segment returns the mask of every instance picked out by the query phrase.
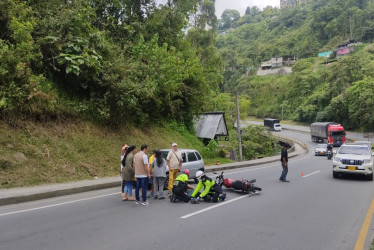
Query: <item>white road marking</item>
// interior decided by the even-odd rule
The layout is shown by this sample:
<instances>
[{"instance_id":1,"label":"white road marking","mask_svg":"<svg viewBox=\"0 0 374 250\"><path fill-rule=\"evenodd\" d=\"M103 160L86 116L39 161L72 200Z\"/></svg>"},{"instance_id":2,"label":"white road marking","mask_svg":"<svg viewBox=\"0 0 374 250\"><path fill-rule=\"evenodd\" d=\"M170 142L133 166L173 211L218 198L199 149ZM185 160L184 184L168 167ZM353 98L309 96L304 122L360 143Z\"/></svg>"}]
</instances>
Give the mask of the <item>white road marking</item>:
<instances>
[{"instance_id":1,"label":"white road marking","mask_svg":"<svg viewBox=\"0 0 374 250\"><path fill-rule=\"evenodd\" d=\"M46 206L39 207L28 209L11 212L0 214L0 217L3 216L9 215L16 214L33 211L48 208L64 205L78 202L83 201L100 198L103 197L114 195L117 195L121 192L117 192L115 193L107 194L93 197L87 198L71 201L60 203L55 204Z\"/></svg>"},{"instance_id":2,"label":"white road marking","mask_svg":"<svg viewBox=\"0 0 374 250\"><path fill-rule=\"evenodd\" d=\"M185 219L190 217L207 211L213 209L230 203L247 197L254 194L249 194L247 195L242 196L232 199L233 200L228 200L223 202L209 207L192 213L185 215L179 218L184 219Z\"/></svg>"},{"instance_id":3,"label":"white road marking","mask_svg":"<svg viewBox=\"0 0 374 250\"><path fill-rule=\"evenodd\" d=\"M303 178L313 175L320 172L319 170L314 172L303 176Z\"/></svg>"}]
</instances>

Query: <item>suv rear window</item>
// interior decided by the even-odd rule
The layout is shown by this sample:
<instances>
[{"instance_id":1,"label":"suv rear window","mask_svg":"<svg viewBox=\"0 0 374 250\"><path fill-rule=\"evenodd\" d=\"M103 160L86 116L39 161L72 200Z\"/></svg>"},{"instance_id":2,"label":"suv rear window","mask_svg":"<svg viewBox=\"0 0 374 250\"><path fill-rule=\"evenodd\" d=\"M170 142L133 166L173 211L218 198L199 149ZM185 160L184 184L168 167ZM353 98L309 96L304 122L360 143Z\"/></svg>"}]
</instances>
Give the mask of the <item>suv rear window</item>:
<instances>
[{"instance_id":1,"label":"suv rear window","mask_svg":"<svg viewBox=\"0 0 374 250\"><path fill-rule=\"evenodd\" d=\"M197 158L194 152L188 152L188 160L189 162L196 161L197 161Z\"/></svg>"}]
</instances>

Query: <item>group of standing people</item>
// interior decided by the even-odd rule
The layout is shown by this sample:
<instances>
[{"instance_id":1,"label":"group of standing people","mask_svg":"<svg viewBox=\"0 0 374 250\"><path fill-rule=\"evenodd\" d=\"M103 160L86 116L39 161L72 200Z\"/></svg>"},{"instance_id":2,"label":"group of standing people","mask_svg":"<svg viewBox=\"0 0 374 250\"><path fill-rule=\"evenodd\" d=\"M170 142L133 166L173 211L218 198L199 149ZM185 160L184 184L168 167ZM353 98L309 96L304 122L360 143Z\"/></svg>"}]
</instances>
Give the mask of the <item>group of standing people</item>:
<instances>
[{"instance_id":1,"label":"group of standing people","mask_svg":"<svg viewBox=\"0 0 374 250\"><path fill-rule=\"evenodd\" d=\"M121 191L122 199L131 201L135 200L136 204L148 205L150 203L147 199L147 188L150 183L152 186L151 196L160 200L165 199L163 190L165 185L167 165L169 169L169 194L170 194L176 177L181 169L182 161L181 153L177 149L177 143L172 143L172 149L166 159L163 158L161 151L155 150L149 160L147 155L148 149L147 145L142 145L138 153L135 145L129 146L125 144L121 151L121 174L122 180ZM135 198L132 194L132 186L135 178L136 178ZM140 189L141 191L142 201L140 199Z\"/></svg>"},{"instance_id":2,"label":"group of standing people","mask_svg":"<svg viewBox=\"0 0 374 250\"><path fill-rule=\"evenodd\" d=\"M135 201L137 204L148 205L147 188L149 184L152 184L151 196L160 200L165 199L163 190L165 185L167 168L169 171L168 196L173 202L177 199L187 202L189 199L186 194L187 189L194 189L191 185L187 184L190 172L186 169L183 173L179 175L182 167L183 158L181 153L178 149L178 145L176 143L172 143L172 148L169 152L165 161L160 150L155 150L149 160L147 155L148 149L147 145L142 145L140 150L138 153L135 145L129 146L125 144L121 151L121 176L122 178L121 193L123 200ZM132 194L132 187L135 177L136 179L135 198ZM142 201L140 199L140 189L141 191Z\"/></svg>"},{"instance_id":3,"label":"group of standing people","mask_svg":"<svg viewBox=\"0 0 374 250\"><path fill-rule=\"evenodd\" d=\"M182 165L183 159L180 151L178 151L178 144L172 143L172 149L168 154L165 160L162 156L162 152L157 149L149 159L147 155L148 149L147 145L142 145L138 153L135 145L124 145L121 151L121 173L122 181L121 190L122 200L136 201L136 204L148 205L147 194L148 183L152 183L152 189L151 193L155 199L165 199L163 192L165 184L167 167L169 171L168 196L173 203L177 200L188 202L192 197L192 203L196 203L196 197L200 197L207 201L211 201L215 202L225 199L225 193L222 197L222 190L217 187L212 179L206 176L203 171L197 171L196 176L199 180L197 187L188 197L187 193L187 189L194 189L191 185L187 184L190 174L188 170L183 171L183 173L179 175ZM288 171L288 159L287 146L284 145L281 152L281 161L283 170L279 180L285 182L289 182L286 178ZM135 198L132 194L132 187L135 177L136 179ZM142 202L140 199L140 188L142 191ZM199 191L203 188L204 190L201 194Z\"/></svg>"}]
</instances>

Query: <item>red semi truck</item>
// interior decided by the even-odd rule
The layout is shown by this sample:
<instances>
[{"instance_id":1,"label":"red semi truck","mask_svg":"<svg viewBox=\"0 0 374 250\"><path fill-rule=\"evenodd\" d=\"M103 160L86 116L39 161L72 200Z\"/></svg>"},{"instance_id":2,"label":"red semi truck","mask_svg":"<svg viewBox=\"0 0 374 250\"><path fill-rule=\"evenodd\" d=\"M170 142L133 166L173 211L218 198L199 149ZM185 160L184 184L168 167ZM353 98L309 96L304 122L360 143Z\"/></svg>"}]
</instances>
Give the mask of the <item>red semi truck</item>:
<instances>
[{"instance_id":1,"label":"red semi truck","mask_svg":"<svg viewBox=\"0 0 374 250\"><path fill-rule=\"evenodd\" d=\"M326 141L326 142L331 144L334 146L341 146L346 140L346 133L344 130L343 126L337 123L333 122L315 122L317 123L312 123L310 128L311 132L311 138L313 142L318 142L322 141L322 142Z\"/></svg>"}]
</instances>

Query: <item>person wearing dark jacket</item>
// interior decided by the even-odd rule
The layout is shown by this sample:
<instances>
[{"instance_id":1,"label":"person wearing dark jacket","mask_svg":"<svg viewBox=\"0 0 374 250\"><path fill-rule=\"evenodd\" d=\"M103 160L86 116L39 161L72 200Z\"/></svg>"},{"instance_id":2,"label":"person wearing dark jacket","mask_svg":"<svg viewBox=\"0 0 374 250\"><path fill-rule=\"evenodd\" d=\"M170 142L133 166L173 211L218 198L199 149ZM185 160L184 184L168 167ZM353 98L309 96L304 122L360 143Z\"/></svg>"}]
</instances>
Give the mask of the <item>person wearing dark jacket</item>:
<instances>
[{"instance_id":1,"label":"person wearing dark jacket","mask_svg":"<svg viewBox=\"0 0 374 250\"><path fill-rule=\"evenodd\" d=\"M185 202L189 202L190 198L187 194L186 195L188 189L193 189L193 187L187 183L189 178L190 172L189 170L184 170L183 173L176 177L175 181L174 181L172 190L172 194L170 198L170 201L175 203L177 199Z\"/></svg>"},{"instance_id":2,"label":"person wearing dark jacket","mask_svg":"<svg viewBox=\"0 0 374 250\"><path fill-rule=\"evenodd\" d=\"M280 159L282 167L282 173L279 179L280 181L285 182L289 182L286 178L286 177L288 173L288 157L287 146L288 145L284 144L281 153L281 159Z\"/></svg>"}]
</instances>

